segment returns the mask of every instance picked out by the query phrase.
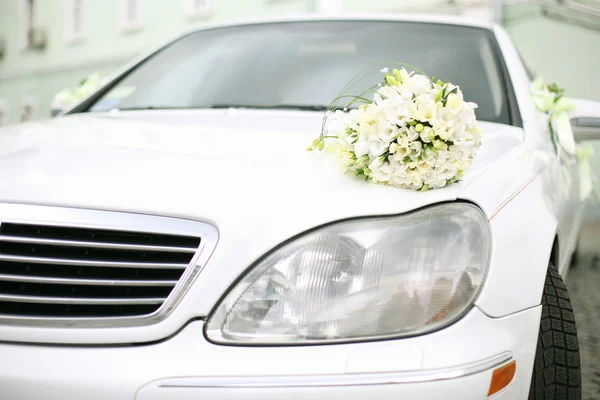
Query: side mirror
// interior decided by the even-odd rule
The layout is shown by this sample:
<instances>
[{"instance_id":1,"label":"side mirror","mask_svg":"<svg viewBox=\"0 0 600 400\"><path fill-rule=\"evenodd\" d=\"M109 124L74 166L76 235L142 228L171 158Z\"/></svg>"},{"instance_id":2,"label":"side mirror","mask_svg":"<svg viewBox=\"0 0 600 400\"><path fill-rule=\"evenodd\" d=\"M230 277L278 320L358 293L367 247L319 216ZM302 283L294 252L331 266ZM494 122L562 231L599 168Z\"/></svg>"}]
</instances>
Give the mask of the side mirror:
<instances>
[{"instance_id":1,"label":"side mirror","mask_svg":"<svg viewBox=\"0 0 600 400\"><path fill-rule=\"evenodd\" d=\"M600 102L585 100L575 99L574 102L576 106L569 114L574 136L576 142L592 140L600 140Z\"/></svg>"},{"instance_id":2,"label":"side mirror","mask_svg":"<svg viewBox=\"0 0 600 400\"><path fill-rule=\"evenodd\" d=\"M59 115L65 111L68 107L67 106L56 101L55 101L51 104L50 111L50 116L53 118Z\"/></svg>"}]
</instances>

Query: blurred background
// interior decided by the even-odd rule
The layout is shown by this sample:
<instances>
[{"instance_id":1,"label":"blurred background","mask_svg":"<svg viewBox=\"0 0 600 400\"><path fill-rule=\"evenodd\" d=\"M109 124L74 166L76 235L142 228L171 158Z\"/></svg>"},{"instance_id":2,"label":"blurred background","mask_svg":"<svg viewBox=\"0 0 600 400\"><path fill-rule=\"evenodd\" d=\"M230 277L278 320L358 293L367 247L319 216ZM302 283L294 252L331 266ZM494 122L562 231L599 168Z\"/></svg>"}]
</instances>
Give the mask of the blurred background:
<instances>
[{"instance_id":1,"label":"blurred background","mask_svg":"<svg viewBox=\"0 0 600 400\"><path fill-rule=\"evenodd\" d=\"M52 100L61 89L75 87L86 77L95 72L108 76L136 57L177 36L198 27L223 21L305 14L331 14L369 12L386 13L429 13L461 15L502 24L512 37L530 70L536 75L543 75L546 81L559 83L569 96L600 101L600 84L596 73L600 70L600 0L321 0L0 0L0 126L50 117ZM600 218L600 206L591 198L585 214L589 219ZM596 144L592 165L596 176L600 176L600 145ZM600 190L600 180L596 180L596 198Z\"/></svg>"}]
</instances>

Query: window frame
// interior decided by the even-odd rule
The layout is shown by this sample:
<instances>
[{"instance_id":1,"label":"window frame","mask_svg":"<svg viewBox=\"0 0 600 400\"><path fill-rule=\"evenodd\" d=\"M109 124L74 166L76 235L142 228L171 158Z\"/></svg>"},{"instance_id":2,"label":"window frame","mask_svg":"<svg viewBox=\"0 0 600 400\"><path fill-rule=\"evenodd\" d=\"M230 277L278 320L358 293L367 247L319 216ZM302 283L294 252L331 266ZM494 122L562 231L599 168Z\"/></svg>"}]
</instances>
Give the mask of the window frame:
<instances>
[{"instance_id":1,"label":"window frame","mask_svg":"<svg viewBox=\"0 0 600 400\"><path fill-rule=\"evenodd\" d=\"M74 44L84 41L88 35L88 26L89 22L88 11L88 0L65 0L65 21L64 25L65 29L65 39L67 43ZM81 28L79 32L75 32L75 5L79 2L81 8L80 12L81 24Z\"/></svg>"},{"instance_id":2,"label":"window frame","mask_svg":"<svg viewBox=\"0 0 600 400\"><path fill-rule=\"evenodd\" d=\"M198 0L184 0L184 8L186 17L190 19L199 19L211 17L214 13L215 8L216 4L216 0L204 0L206 4L204 7L198 7L196 3Z\"/></svg>"},{"instance_id":3,"label":"window frame","mask_svg":"<svg viewBox=\"0 0 600 400\"><path fill-rule=\"evenodd\" d=\"M37 28L40 28L40 17L39 4L40 4L39 0L19 0L19 37L20 47L22 51L26 51L32 48L30 44L29 36L31 31Z\"/></svg>"},{"instance_id":4,"label":"window frame","mask_svg":"<svg viewBox=\"0 0 600 400\"><path fill-rule=\"evenodd\" d=\"M120 0L120 16L119 25L121 33L128 33L135 32L143 28L145 21L145 0ZM135 4L136 10L136 14L135 19L131 19L129 13L129 8L131 3Z\"/></svg>"}]
</instances>

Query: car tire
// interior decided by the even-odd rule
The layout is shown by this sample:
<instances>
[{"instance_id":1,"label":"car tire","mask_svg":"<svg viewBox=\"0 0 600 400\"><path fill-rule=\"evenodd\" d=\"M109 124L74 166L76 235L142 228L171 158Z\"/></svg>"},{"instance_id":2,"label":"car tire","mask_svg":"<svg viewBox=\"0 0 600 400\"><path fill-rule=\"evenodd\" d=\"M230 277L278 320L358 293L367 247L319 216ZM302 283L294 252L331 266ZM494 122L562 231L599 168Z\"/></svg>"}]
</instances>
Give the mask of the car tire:
<instances>
[{"instance_id":1,"label":"car tire","mask_svg":"<svg viewBox=\"0 0 600 400\"><path fill-rule=\"evenodd\" d=\"M542 314L539 331L534 366L529 395L529 400L581 400L581 370L579 346L574 316L570 300L562 278L552 263L550 263L546 277L542 299Z\"/></svg>"}]
</instances>

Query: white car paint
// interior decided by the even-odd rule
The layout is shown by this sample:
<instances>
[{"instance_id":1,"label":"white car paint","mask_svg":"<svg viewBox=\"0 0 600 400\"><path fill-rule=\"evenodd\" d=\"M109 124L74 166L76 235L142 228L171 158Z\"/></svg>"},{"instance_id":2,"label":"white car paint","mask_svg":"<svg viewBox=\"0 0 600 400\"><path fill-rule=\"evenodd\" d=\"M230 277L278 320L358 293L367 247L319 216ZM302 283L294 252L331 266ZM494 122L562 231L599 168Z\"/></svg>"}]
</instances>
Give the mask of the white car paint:
<instances>
[{"instance_id":1,"label":"white car paint","mask_svg":"<svg viewBox=\"0 0 600 400\"><path fill-rule=\"evenodd\" d=\"M512 384L494 398L523 398L527 397L541 311L540 301L550 254L558 236L559 269L564 275L575 246L582 211L576 170L562 162L552 149L543 115L534 109L529 94L529 79L507 34L499 27L493 27L509 70L523 121L523 128L481 122L485 137L478 155L462 181L445 188L421 193L361 182L340 173L330 156L306 152L305 148L319 131L322 114L309 112L238 110L152 111L75 115L0 130L0 203L45 205L158 215L211 223L219 230L219 243L190 290L168 318L150 326L119 328L48 328L0 325L0 386L4 399L64 399L91 399L246 398L365 397L380 399L417 396L424 398L485 398L491 375L491 369L458 379L395 385L286 388L220 388L203 386L204 377L250 377L278 376L283 377L345 375L360 373L422 373L460 367L508 352L517 360L517 374ZM427 205L459 199L469 201L481 207L490 220L493 248L488 277L474 307L463 319L443 330L418 337L382 342L323 346L255 348L216 346L204 339L202 317L206 317L227 289L251 264L280 243L315 226L350 217L405 213ZM164 387L160 382L180 377L198 378L187 388ZM397 20L468 24L458 18L409 17ZM398 354L382 364L380 354Z\"/></svg>"}]
</instances>

